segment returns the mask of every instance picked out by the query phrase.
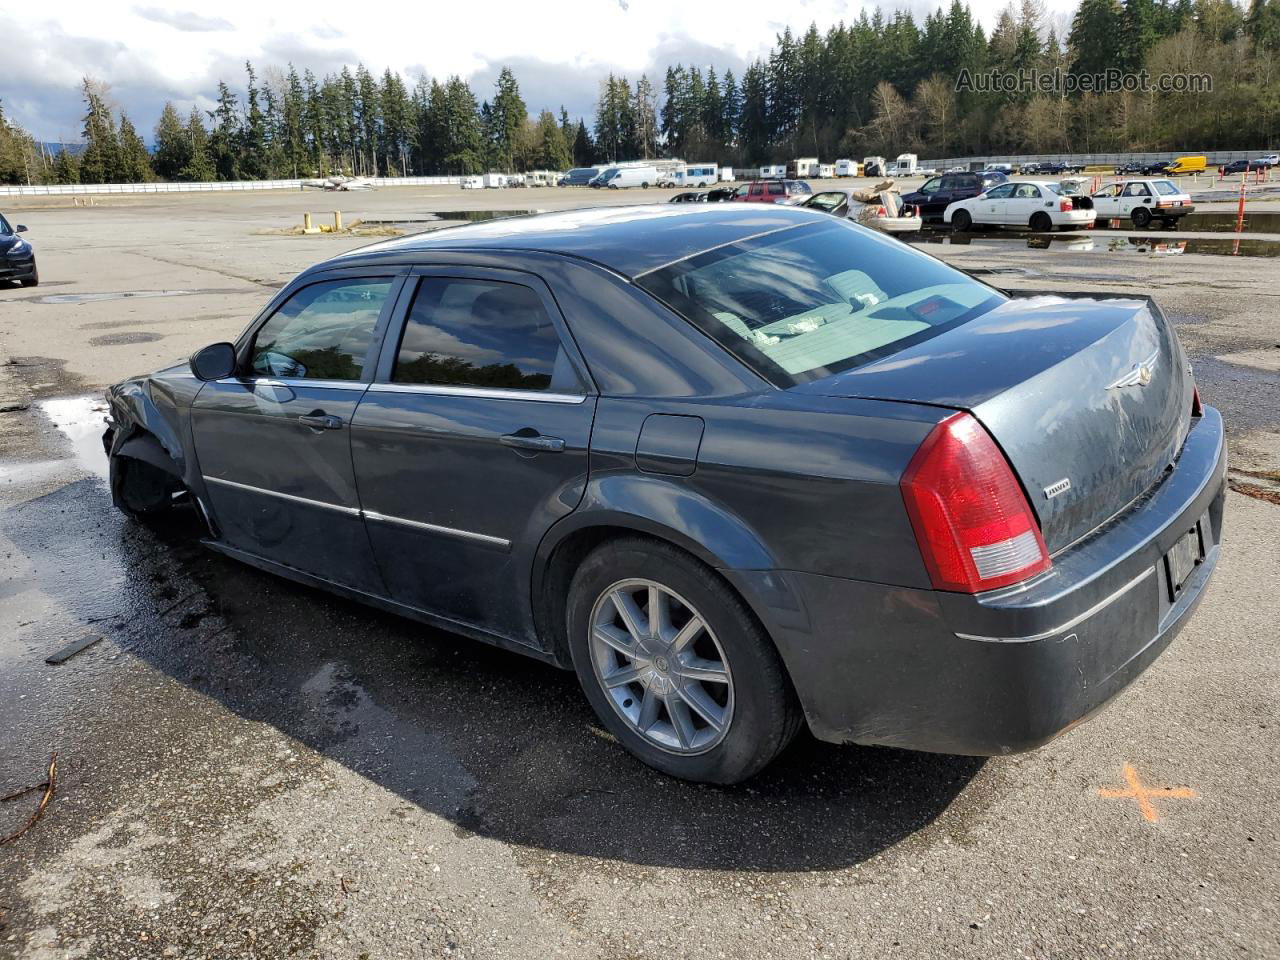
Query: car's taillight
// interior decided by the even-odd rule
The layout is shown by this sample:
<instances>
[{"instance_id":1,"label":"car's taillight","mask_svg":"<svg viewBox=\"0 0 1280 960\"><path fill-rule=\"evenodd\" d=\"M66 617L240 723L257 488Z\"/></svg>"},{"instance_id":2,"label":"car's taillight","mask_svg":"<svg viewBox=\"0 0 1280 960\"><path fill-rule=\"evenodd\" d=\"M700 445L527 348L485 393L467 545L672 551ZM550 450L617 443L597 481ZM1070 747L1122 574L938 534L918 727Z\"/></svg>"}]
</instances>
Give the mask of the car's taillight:
<instances>
[{"instance_id":1,"label":"car's taillight","mask_svg":"<svg viewBox=\"0 0 1280 960\"><path fill-rule=\"evenodd\" d=\"M1193 392L1191 408L1191 417L1198 418L1203 416L1203 409L1201 400L1197 386L1193 386Z\"/></svg>"},{"instance_id":2,"label":"car's taillight","mask_svg":"<svg viewBox=\"0 0 1280 960\"><path fill-rule=\"evenodd\" d=\"M1007 460L983 427L968 413L958 413L937 424L917 450L902 477L900 487L924 562L935 589L974 593L1016 583L1047 570L1051 564L1039 527Z\"/></svg>"},{"instance_id":3,"label":"car's taillight","mask_svg":"<svg viewBox=\"0 0 1280 960\"><path fill-rule=\"evenodd\" d=\"M887 211L884 206L880 206L876 208L875 216L882 218L887 217Z\"/></svg>"},{"instance_id":4,"label":"car's taillight","mask_svg":"<svg viewBox=\"0 0 1280 960\"><path fill-rule=\"evenodd\" d=\"M1059 207L1060 212L1069 212L1073 210L1073 201L1067 198L1062 198Z\"/></svg>"}]
</instances>

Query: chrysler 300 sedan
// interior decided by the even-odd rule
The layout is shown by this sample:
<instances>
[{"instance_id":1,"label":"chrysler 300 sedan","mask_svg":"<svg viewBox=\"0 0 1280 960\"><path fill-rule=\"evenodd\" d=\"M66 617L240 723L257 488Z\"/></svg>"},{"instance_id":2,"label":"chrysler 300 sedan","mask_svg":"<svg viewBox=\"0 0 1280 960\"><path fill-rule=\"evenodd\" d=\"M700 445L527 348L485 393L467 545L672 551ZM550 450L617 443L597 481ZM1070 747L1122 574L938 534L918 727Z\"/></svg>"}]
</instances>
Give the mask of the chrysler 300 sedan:
<instances>
[{"instance_id":1,"label":"chrysler 300 sedan","mask_svg":"<svg viewBox=\"0 0 1280 960\"><path fill-rule=\"evenodd\" d=\"M110 489L119 508L142 520L189 502L210 548L266 570L574 670L601 723L644 763L689 780L735 783L768 765L804 723L820 739L984 756L1034 748L1096 711L1142 672L1172 640L1201 597L1220 553L1225 446L1219 413L1200 403L1186 358L1166 316L1146 297L1009 295L883 235L822 213L772 205L660 205L515 218L385 241L314 266L285 287L233 343L212 344L181 364L110 388Z\"/></svg>"}]
</instances>

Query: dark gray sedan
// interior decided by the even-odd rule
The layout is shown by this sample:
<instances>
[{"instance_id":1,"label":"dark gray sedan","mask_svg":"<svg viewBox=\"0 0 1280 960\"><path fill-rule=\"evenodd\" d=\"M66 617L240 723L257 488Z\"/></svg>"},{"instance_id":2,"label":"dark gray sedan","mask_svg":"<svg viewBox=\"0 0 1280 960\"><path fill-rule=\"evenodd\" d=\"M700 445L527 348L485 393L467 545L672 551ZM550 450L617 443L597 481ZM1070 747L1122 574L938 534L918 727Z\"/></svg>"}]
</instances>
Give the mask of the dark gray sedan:
<instances>
[{"instance_id":1,"label":"dark gray sedan","mask_svg":"<svg viewBox=\"0 0 1280 960\"><path fill-rule=\"evenodd\" d=\"M124 512L140 520L192 503L212 549L276 573L575 670L602 724L641 760L678 777L729 784L761 770L805 723L820 739L979 755L1033 749L1091 714L1140 674L1171 641L1200 598L1218 560L1224 490L1224 432L1218 412L1200 404L1183 350L1163 313L1149 298L1008 295L892 239L817 212L771 205L657 205L515 218L387 241L314 266L282 290L234 343L205 347L191 361L111 388L111 493Z\"/></svg>"}]
</instances>

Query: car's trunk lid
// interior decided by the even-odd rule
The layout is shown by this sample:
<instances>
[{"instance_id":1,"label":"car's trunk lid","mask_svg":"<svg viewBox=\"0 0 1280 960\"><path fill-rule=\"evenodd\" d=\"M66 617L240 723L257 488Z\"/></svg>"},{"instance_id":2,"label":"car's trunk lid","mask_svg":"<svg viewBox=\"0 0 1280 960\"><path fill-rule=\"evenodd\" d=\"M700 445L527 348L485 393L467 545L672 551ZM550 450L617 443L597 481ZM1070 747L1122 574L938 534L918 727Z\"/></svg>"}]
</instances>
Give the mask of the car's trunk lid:
<instances>
[{"instance_id":1,"label":"car's trunk lid","mask_svg":"<svg viewBox=\"0 0 1280 960\"><path fill-rule=\"evenodd\" d=\"M1150 298L1113 298L1052 295L1017 296L979 317L882 360L795 387L796 391L932 404L971 412L990 432L1012 464L1041 523L1043 537L1051 553L1068 546L1114 516L1155 483L1177 456L1190 425L1191 383L1185 358L1167 319Z\"/></svg>"}]
</instances>

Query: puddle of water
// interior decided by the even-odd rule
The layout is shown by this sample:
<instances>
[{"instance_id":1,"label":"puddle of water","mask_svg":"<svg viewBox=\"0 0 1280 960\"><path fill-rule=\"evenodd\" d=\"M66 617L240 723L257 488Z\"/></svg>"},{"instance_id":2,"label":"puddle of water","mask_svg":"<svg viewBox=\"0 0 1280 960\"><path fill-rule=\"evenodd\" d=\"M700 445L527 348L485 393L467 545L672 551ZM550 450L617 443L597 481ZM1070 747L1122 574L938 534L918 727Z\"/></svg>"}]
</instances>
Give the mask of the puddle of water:
<instances>
[{"instance_id":1,"label":"puddle of water","mask_svg":"<svg viewBox=\"0 0 1280 960\"><path fill-rule=\"evenodd\" d=\"M1004 246L1021 243L1028 248L1063 253L1135 254L1151 257L1177 256L1182 254L1254 257L1280 257L1280 241L1245 238L1213 238L1161 239L1154 237L1068 236L1033 235L1029 237L1014 235L1003 237L992 235L954 234L922 237L915 242L953 246Z\"/></svg>"},{"instance_id":2,"label":"puddle of water","mask_svg":"<svg viewBox=\"0 0 1280 960\"><path fill-rule=\"evenodd\" d=\"M516 210L437 211L417 216L408 216L385 219L362 219L361 224L373 226L394 226L436 223L443 221L479 222L536 214L546 211L532 209Z\"/></svg>"},{"instance_id":3,"label":"puddle of water","mask_svg":"<svg viewBox=\"0 0 1280 960\"><path fill-rule=\"evenodd\" d=\"M198 291L182 290L162 290L158 291L133 291L75 294L57 294L32 298L33 302L47 304L72 304L96 302L133 298L143 299L192 295Z\"/></svg>"},{"instance_id":4,"label":"puddle of water","mask_svg":"<svg viewBox=\"0 0 1280 960\"><path fill-rule=\"evenodd\" d=\"M1177 221L1176 231L1234 232L1236 225L1236 212L1205 212L1188 214ZM1251 213L1246 210L1244 228L1245 232L1262 233L1280 233L1280 213L1271 212ZM1121 224L1128 228L1126 221Z\"/></svg>"},{"instance_id":5,"label":"puddle of water","mask_svg":"<svg viewBox=\"0 0 1280 960\"><path fill-rule=\"evenodd\" d=\"M105 401L99 396L89 395L77 397L50 399L37 402L38 406L70 442L73 458L78 466L85 471L105 479L108 474L108 465L101 438L105 429L105 420L108 410Z\"/></svg>"}]
</instances>

